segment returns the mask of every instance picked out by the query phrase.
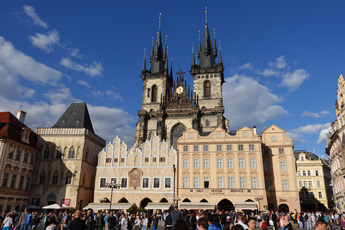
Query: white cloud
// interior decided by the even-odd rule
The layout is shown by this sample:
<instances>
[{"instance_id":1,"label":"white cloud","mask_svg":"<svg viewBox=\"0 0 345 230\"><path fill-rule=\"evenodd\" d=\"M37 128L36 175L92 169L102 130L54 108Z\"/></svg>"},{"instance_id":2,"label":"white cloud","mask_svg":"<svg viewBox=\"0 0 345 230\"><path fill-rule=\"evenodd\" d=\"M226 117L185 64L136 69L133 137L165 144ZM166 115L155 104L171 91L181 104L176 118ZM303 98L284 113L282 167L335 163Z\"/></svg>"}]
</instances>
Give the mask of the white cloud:
<instances>
[{"instance_id":1,"label":"white cloud","mask_svg":"<svg viewBox=\"0 0 345 230\"><path fill-rule=\"evenodd\" d=\"M8 72L15 76L20 76L27 80L34 82L38 82L48 84L55 84L63 75L61 72L51 68L43 64L36 61L31 57L26 55L20 51L15 49L13 45L9 42L5 40L1 35L0 37L0 63L3 67L7 69L7 73Z\"/></svg>"},{"instance_id":2,"label":"white cloud","mask_svg":"<svg viewBox=\"0 0 345 230\"><path fill-rule=\"evenodd\" d=\"M29 127L35 131L37 127L52 127L71 103L76 101L78 99L60 97L61 100L54 100L50 103L41 101L30 103L20 100L10 100L4 97L0 97L0 111L10 111L15 115L18 109L24 110L27 114L25 122ZM135 118L130 115L125 111L121 109L102 106L94 106L88 104L88 107L95 133L101 137L109 141L118 135L130 146L133 145L135 130L131 126Z\"/></svg>"},{"instance_id":3,"label":"white cloud","mask_svg":"<svg viewBox=\"0 0 345 230\"><path fill-rule=\"evenodd\" d=\"M100 96L98 97L106 96L110 98L115 99L123 100L122 96L119 94L111 90L105 90L103 91L99 90L97 91L92 91L92 94L95 96Z\"/></svg>"},{"instance_id":4,"label":"white cloud","mask_svg":"<svg viewBox=\"0 0 345 230\"><path fill-rule=\"evenodd\" d=\"M91 87L87 81L82 80L78 80L78 84L82 85L88 88L92 88Z\"/></svg>"},{"instance_id":5,"label":"white cloud","mask_svg":"<svg viewBox=\"0 0 345 230\"><path fill-rule=\"evenodd\" d=\"M300 133L292 132L286 132L286 135L292 139L294 145L295 144L305 143L308 142L304 139L304 135Z\"/></svg>"},{"instance_id":6,"label":"white cloud","mask_svg":"<svg viewBox=\"0 0 345 230\"><path fill-rule=\"evenodd\" d=\"M257 81L247 76L235 74L234 76L225 79L225 83L223 86L223 100L225 108L226 108L225 115L230 118L230 123L231 129L235 128L239 128L243 126L256 126L259 128L263 128L266 121L271 120L278 120L289 113L278 103L282 102L282 98L270 92L270 91L266 86L262 85ZM233 123L235 127L231 127Z\"/></svg>"},{"instance_id":7,"label":"white cloud","mask_svg":"<svg viewBox=\"0 0 345 230\"><path fill-rule=\"evenodd\" d=\"M30 36L31 41L32 45L45 51L48 53L49 53L53 50L54 46L54 45L58 44L59 40L59 35L58 31L54 30L50 31L46 34L36 33L35 36Z\"/></svg>"},{"instance_id":8,"label":"white cloud","mask_svg":"<svg viewBox=\"0 0 345 230\"><path fill-rule=\"evenodd\" d=\"M264 76L276 76L276 77L280 76L281 73L278 71L270 69L265 69L261 74Z\"/></svg>"},{"instance_id":9,"label":"white cloud","mask_svg":"<svg viewBox=\"0 0 345 230\"><path fill-rule=\"evenodd\" d=\"M287 66L287 64L285 60L285 56L283 55L275 59L275 62L269 62L269 64L268 65L273 68L282 69L286 68Z\"/></svg>"},{"instance_id":10,"label":"white cloud","mask_svg":"<svg viewBox=\"0 0 345 230\"><path fill-rule=\"evenodd\" d=\"M315 124L303 126L301 126L296 129L291 130L291 132L295 132L308 134L312 134L317 133L322 129L324 129L331 126L331 123L327 123L325 124Z\"/></svg>"},{"instance_id":11,"label":"white cloud","mask_svg":"<svg viewBox=\"0 0 345 230\"><path fill-rule=\"evenodd\" d=\"M327 138L327 134L332 131L332 129L330 125L328 126L330 127L327 127L321 130L319 136L318 141L317 139L317 144L319 144L325 142L326 142Z\"/></svg>"},{"instance_id":12,"label":"white cloud","mask_svg":"<svg viewBox=\"0 0 345 230\"><path fill-rule=\"evenodd\" d=\"M245 64L237 67L234 69L245 70L253 70L254 68L254 67L251 63L247 63Z\"/></svg>"},{"instance_id":13,"label":"white cloud","mask_svg":"<svg viewBox=\"0 0 345 230\"><path fill-rule=\"evenodd\" d=\"M40 19L38 15L36 13L34 7L26 5L24 5L23 8L24 13L25 13L33 20L34 24L42 27L46 29L48 28L48 24Z\"/></svg>"},{"instance_id":14,"label":"white cloud","mask_svg":"<svg viewBox=\"0 0 345 230\"><path fill-rule=\"evenodd\" d=\"M63 88L56 89L52 89L47 93L43 95L50 99L48 100L54 104L58 104L63 102L67 102L69 103L73 101L78 101L78 100L73 98L70 89L66 87L61 87Z\"/></svg>"},{"instance_id":15,"label":"white cloud","mask_svg":"<svg viewBox=\"0 0 345 230\"><path fill-rule=\"evenodd\" d=\"M84 65L84 66L72 61L68 58L62 58L60 62L61 65L65 67L79 72L83 72L91 76L99 76L102 74L103 68L101 63L93 62L93 64L89 65Z\"/></svg>"},{"instance_id":16,"label":"white cloud","mask_svg":"<svg viewBox=\"0 0 345 230\"><path fill-rule=\"evenodd\" d=\"M281 85L286 87L289 88L290 91L294 91L298 89L303 82L309 78L309 73L308 73L303 69L298 69L292 72L288 72L282 75L282 81Z\"/></svg>"},{"instance_id":17,"label":"white cloud","mask_svg":"<svg viewBox=\"0 0 345 230\"><path fill-rule=\"evenodd\" d=\"M316 113L307 111L304 111L302 114L302 116L311 117L317 118L324 117L324 116L329 114L330 112L326 110L322 111L320 113Z\"/></svg>"}]
</instances>

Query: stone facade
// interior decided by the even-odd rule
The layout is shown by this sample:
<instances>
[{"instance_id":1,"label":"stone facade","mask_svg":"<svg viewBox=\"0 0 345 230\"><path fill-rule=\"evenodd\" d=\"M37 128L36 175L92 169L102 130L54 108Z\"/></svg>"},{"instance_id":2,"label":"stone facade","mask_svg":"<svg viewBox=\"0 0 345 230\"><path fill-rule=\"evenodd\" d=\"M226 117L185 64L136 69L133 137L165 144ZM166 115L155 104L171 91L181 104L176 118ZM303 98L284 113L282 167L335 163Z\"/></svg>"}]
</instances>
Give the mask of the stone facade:
<instances>
[{"instance_id":1,"label":"stone facade","mask_svg":"<svg viewBox=\"0 0 345 230\"><path fill-rule=\"evenodd\" d=\"M98 163L95 184L94 203L87 206L96 208L95 205L103 203L102 209L108 209L111 200L114 209L118 209L119 205L128 205L125 209L129 208L133 204L140 208L146 207L148 203L159 203L170 206L173 202L174 190L176 191L174 184L174 168L177 163L177 155L176 150L169 148L168 144L157 136L153 136L139 147L128 149L127 145L117 137L102 150L98 155ZM112 183L121 186L112 192L106 183Z\"/></svg>"},{"instance_id":2,"label":"stone facade","mask_svg":"<svg viewBox=\"0 0 345 230\"><path fill-rule=\"evenodd\" d=\"M161 30L159 29L155 48L152 47L150 58L150 62L151 66L149 70L146 69L146 59L144 59L143 67L141 75L143 82L142 107L138 112L139 120L136 126L136 131L135 146L138 147L148 139L155 135L159 136L161 140L165 140L169 146L176 146L176 141L183 131L188 129L193 128L201 132L209 132L218 127L228 130L229 121L223 116L224 112L222 93L222 85L224 82L223 70L224 70L220 53L218 60L216 64L217 48L215 44L211 45L211 41L207 24L206 22L203 42L203 46L199 45L198 55L200 63L196 64L194 58L194 53L190 72L193 78L193 88L190 87L185 80L182 70L177 73L178 77L174 82L172 69L168 70L168 56L166 43L164 51L161 39Z\"/></svg>"},{"instance_id":3,"label":"stone facade","mask_svg":"<svg viewBox=\"0 0 345 230\"><path fill-rule=\"evenodd\" d=\"M339 75L338 80L337 99L335 103L336 113L336 120L332 124L332 131L327 135L327 139L326 152L329 156L329 162L331 169L332 180L333 190L334 197L333 197L335 205L337 210L341 212L345 211L345 137L344 133L345 127L345 83L343 75Z\"/></svg>"},{"instance_id":4,"label":"stone facade","mask_svg":"<svg viewBox=\"0 0 345 230\"><path fill-rule=\"evenodd\" d=\"M297 168L297 175L298 185L300 192L301 207L303 211L312 210L320 211L324 212L329 209L333 207L332 200L332 195L331 178L330 167L327 161L316 156L315 154L304 151L295 151L295 155Z\"/></svg>"},{"instance_id":5,"label":"stone facade","mask_svg":"<svg viewBox=\"0 0 345 230\"><path fill-rule=\"evenodd\" d=\"M73 103L64 114L53 128L37 128L37 133L40 137L39 144L41 151L37 159L36 167L34 171L33 184L30 196L33 204L42 207L51 204L65 205L73 209L81 209L93 200L94 184L96 172L97 158L98 153L105 146L105 141L94 133L92 126L85 125L89 120L87 109L85 103ZM61 128L59 121L66 126ZM86 123L83 121L84 117ZM84 116L86 112L87 116Z\"/></svg>"},{"instance_id":6,"label":"stone facade","mask_svg":"<svg viewBox=\"0 0 345 230\"><path fill-rule=\"evenodd\" d=\"M256 134L256 128L252 129L245 127L229 134L223 128L217 128L207 135L201 135L197 130L189 129L178 139L177 148L179 153L178 172L178 195L180 207L186 207L190 203L199 206L209 203L221 209L240 209L247 203L253 206L249 209L272 210L280 210L286 212L295 210L300 211L297 183L296 184L295 164L292 141L286 135L285 131L276 126L272 125L262 133L262 137Z\"/></svg>"},{"instance_id":7,"label":"stone facade","mask_svg":"<svg viewBox=\"0 0 345 230\"><path fill-rule=\"evenodd\" d=\"M4 211L8 212L13 210L20 211L29 204L29 193L32 181L33 171L35 160L38 154L39 150L37 147L37 135L30 129L24 123L25 112L21 111L18 112L17 118L9 112L0 112L0 184L0 212Z\"/></svg>"}]
</instances>

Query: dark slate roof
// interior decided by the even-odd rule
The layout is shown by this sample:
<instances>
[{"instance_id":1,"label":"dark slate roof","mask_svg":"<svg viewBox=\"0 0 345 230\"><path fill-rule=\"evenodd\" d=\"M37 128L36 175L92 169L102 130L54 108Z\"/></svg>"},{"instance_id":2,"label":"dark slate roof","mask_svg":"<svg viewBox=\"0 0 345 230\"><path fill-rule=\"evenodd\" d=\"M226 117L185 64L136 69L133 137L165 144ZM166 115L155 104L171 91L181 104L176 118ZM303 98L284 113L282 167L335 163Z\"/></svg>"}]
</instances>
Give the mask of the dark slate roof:
<instances>
[{"instance_id":1,"label":"dark slate roof","mask_svg":"<svg viewBox=\"0 0 345 230\"><path fill-rule=\"evenodd\" d=\"M318 156L313 153L309 152L307 152L304 150L296 150L295 149L294 154L296 160L299 159L299 154L301 153L305 153L306 158L309 159L314 160L318 160L319 158Z\"/></svg>"},{"instance_id":2,"label":"dark slate roof","mask_svg":"<svg viewBox=\"0 0 345 230\"><path fill-rule=\"evenodd\" d=\"M87 107L87 106L85 102L81 103L72 103L56 123L52 128L85 128L89 130L94 133L93 127Z\"/></svg>"},{"instance_id":3,"label":"dark slate roof","mask_svg":"<svg viewBox=\"0 0 345 230\"><path fill-rule=\"evenodd\" d=\"M30 129L29 142L27 143L23 142L21 137L22 135L22 129L25 128L29 128L24 124L17 119L12 113L8 112L0 112L0 139L4 138L8 138L15 141L28 145L34 148L37 148L37 134Z\"/></svg>"}]
</instances>

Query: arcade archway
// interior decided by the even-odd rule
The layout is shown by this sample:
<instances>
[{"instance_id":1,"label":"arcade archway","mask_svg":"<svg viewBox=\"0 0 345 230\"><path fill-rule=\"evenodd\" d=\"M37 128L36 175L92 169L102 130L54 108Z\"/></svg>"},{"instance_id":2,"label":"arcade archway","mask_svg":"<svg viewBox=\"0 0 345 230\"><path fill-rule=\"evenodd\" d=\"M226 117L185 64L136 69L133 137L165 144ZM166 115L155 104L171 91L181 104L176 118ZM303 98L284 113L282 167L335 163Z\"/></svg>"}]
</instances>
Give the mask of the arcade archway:
<instances>
[{"instance_id":1,"label":"arcade archway","mask_svg":"<svg viewBox=\"0 0 345 230\"><path fill-rule=\"evenodd\" d=\"M232 202L227 199L224 199L220 201L217 205L217 209L227 211L234 210L234 206Z\"/></svg>"}]
</instances>

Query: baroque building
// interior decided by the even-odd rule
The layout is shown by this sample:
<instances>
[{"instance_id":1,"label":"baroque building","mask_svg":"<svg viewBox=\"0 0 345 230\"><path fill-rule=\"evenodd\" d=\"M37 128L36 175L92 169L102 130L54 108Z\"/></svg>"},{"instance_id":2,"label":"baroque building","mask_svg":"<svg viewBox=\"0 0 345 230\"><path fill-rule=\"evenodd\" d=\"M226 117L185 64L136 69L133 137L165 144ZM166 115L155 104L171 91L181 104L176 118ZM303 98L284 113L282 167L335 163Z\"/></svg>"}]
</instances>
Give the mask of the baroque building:
<instances>
[{"instance_id":1,"label":"baroque building","mask_svg":"<svg viewBox=\"0 0 345 230\"><path fill-rule=\"evenodd\" d=\"M92 123L88 111L86 103L72 103L52 128L37 128L37 134L40 136L38 144L41 150L37 158L32 185L33 183L30 196L33 204L41 207L52 204L64 205L66 207L73 209L81 209L93 200L94 184L98 153L105 145L105 141L94 133Z\"/></svg>"},{"instance_id":2,"label":"baroque building","mask_svg":"<svg viewBox=\"0 0 345 230\"><path fill-rule=\"evenodd\" d=\"M295 151L294 153L296 160L298 185L300 192L301 208L303 211L312 210L320 211L324 212L328 210L333 207L332 202L332 195L331 178L330 167L327 161L315 155L315 154L304 151Z\"/></svg>"},{"instance_id":3,"label":"baroque building","mask_svg":"<svg viewBox=\"0 0 345 230\"><path fill-rule=\"evenodd\" d=\"M345 126L345 83L343 75L339 75L338 80L337 99L335 103L336 120L331 123L332 131L327 134L326 152L329 156L329 162L331 169L332 183L333 187L334 201L336 209L340 212L345 212L345 136L344 132Z\"/></svg>"},{"instance_id":4,"label":"baroque building","mask_svg":"<svg viewBox=\"0 0 345 230\"><path fill-rule=\"evenodd\" d=\"M146 69L146 61L145 56L141 76L143 83L142 108L138 112L139 120L136 126L136 131L135 146L139 146L148 139L155 135L159 136L161 140L166 140L169 146L176 146L176 142L185 130L192 128L201 132L208 132L218 127L228 130L228 120L223 116L224 110L222 92L222 84L224 83L223 66L221 52L219 49L219 56L217 61L218 50L215 37L212 45L207 20L205 26L203 41L199 40L197 56L200 61L196 63L193 51L190 74L191 73L193 80L193 89L189 86L184 78L184 72L180 70L176 81L174 82L172 66L169 72L167 43L163 48L161 34L161 18L160 16L156 44L151 50L150 61L150 68Z\"/></svg>"},{"instance_id":5,"label":"baroque building","mask_svg":"<svg viewBox=\"0 0 345 230\"><path fill-rule=\"evenodd\" d=\"M96 181L94 197L94 203L90 203L86 208L99 209L109 209L111 201L112 205L112 209L127 209L135 203L138 208L157 209L168 209L173 202L174 195L176 190L175 183L176 177L173 173L177 163L177 154L176 150L169 148L168 144L157 136L152 136L151 139L142 144L140 148L135 147L128 149L127 145L117 137L102 150L98 155L98 163L96 175ZM108 185L110 183L115 184L118 188L113 191Z\"/></svg>"},{"instance_id":6,"label":"baroque building","mask_svg":"<svg viewBox=\"0 0 345 230\"><path fill-rule=\"evenodd\" d=\"M178 185L179 208L195 209L214 208L229 210L272 210L286 212L300 210L299 200L295 169L292 140L286 136L287 132L272 124L259 136L256 132L256 127L252 129L245 127L229 133L221 128L217 128L207 134L203 134L193 129L188 130L178 139L177 148L179 154L178 169L179 180Z\"/></svg>"},{"instance_id":7,"label":"baroque building","mask_svg":"<svg viewBox=\"0 0 345 230\"><path fill-rule=\"evenodd\" d=\"M0 212L4 211L9 212L14 210L19 211L29 204L29 193L32 181L34 164L39 151L37 144L37 135L28 127L24 124L26 113L23 111L18 111L17 118L9 112L0 112Z\"/></svg>"}]
</instances>

